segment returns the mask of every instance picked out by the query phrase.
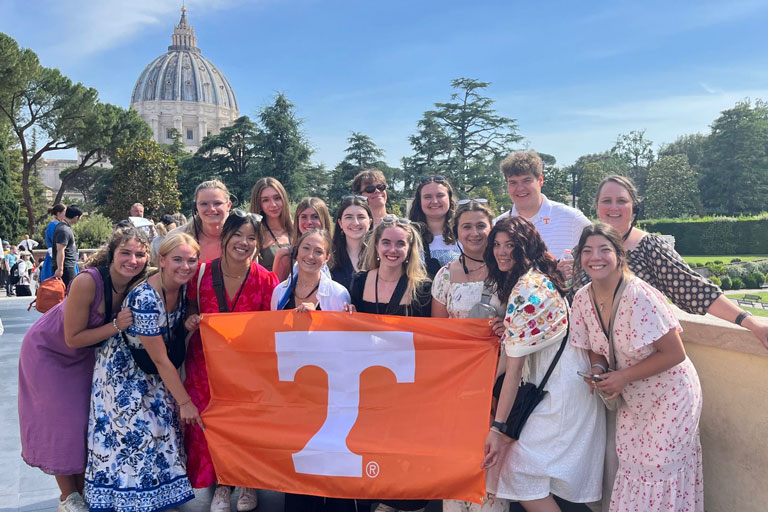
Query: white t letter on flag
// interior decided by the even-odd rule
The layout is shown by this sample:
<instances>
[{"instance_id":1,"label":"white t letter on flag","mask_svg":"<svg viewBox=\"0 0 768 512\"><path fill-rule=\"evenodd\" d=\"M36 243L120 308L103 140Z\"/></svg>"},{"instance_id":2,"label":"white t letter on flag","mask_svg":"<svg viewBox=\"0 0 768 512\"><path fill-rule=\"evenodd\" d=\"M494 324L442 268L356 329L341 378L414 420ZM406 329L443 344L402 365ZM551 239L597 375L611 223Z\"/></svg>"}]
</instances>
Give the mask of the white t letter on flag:
<instances>
[{"instance_id":1,"label":"white t letter on flag","mask_svg":"<svg viewBox=\"0 0 768 512\"><path fill-rule=\"evenodd\" d=\"M363 467L362 456L353 453L346 447L346 438L357 420L360 389L360 375L365 369L375 366L381 366L391 370L399 383L414 382L415 370L415 353L412 333L391 331L326 331L292 332L275 332L275 343L278 360L278 372L280 381L293 381L297 371L304 366L317 366L326 372L329 386L327 416L323 425L307 443L302 450L292 455L296 473L332 476L362 477Z\"/></svg>"}]
</instances>

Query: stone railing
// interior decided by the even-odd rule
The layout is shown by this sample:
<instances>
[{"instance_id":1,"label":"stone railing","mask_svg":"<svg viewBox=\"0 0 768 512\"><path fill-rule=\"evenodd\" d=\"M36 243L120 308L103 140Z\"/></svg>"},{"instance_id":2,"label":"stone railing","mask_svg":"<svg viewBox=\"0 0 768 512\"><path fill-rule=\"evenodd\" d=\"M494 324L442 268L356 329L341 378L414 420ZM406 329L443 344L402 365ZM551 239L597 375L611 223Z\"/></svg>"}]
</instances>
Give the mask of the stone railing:
<instances>
[{"instance_id":1,"label":"stone railing","mask_svg":"<svg viewBox=\"0 0 768 512\"><path fill-rule=\"evenodd\" d=\"M703 448L705 506L706 512L762 512L766 510L768 499L768 486L765 479L768 474L768 352L749 331L708 315L704 317L677 311L684 331L682 335L686 350L700 377L703 393L703 410L700 424L701 438Z\"/></svg>"}]
</instances>

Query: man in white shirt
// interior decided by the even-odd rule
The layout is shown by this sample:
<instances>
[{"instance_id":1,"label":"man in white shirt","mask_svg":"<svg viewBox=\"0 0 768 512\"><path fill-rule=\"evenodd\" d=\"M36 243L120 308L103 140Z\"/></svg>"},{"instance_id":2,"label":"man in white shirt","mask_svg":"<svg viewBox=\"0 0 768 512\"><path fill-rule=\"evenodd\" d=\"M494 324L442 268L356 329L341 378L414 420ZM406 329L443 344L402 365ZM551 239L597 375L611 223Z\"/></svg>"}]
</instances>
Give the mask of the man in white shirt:
<instances>
[{"instance_id":1,"label":"man in white shirt","mask_svg":"<svg viewBox=\"0 0 768 512\"><path fill-rule=\"evenodd\" d=\"M17 248L23 251L27 251L31 253L33 249L37 247L39 244L37 241L30 238L29 235L25 235L25 238L18 244Z\"/></svg>"},{"instance_id":2,"label":"man in white shirt","mask_svg":"<svg viewBox=\"0 0 768 512\"><path fill-rule=\"evenodd\" d=\"M592 223L580 211L564 204L549 200L541 191L543 183L543 163L536 151L519 151L509 155L500 163L500 170L504 174L507 185L508 193L514 204L513 208L497 217L493 223L511 215L519 215L532 222L539 232L550 253L561 262L557 265L565 275L566 279L570 279L572 274L572 261L562 261L565 251L573 249L577 244L583 228Z\"/></svg>"}]
</instances>

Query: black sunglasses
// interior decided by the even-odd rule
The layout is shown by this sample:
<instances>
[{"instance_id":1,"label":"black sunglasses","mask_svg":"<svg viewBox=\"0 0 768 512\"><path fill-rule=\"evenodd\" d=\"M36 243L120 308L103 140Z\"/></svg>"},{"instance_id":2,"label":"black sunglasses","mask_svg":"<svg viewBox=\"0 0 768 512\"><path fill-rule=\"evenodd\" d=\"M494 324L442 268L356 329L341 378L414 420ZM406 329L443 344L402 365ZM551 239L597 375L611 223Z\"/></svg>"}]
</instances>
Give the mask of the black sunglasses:
<instances>
[{"instance_id":1,"label":"black sunglasses","mask_svg":"<svg viewBox=\"0 0 768 512\"><path fill-rule=\"evenodd\" d=\"M426 184L431 182L442 183L446 181L447 181L445 177L441 175L433 175L429 176L421 177L420 182L422 184Z\"/></svg>"},{"instance_id":2,"label":"black sunglasses","mask_svg":"<svg viewBox=\"0 0 768 512\"><path fill-rule=\"evenodd\" d=\"M375 193L377 190L382 192L387 189L387 185L385 184L380 184L382 183L375 185L369 185L363 188L361 191L366 193L371 194Z\"/></svg>"},{"instance_id":3,"label":"black sunglasses","mask_svg":"<svg viewBox=\"0 0 768 512\"><path fill-rule=\"evenodd\" d=\"M238 217L253 217L256 221L257 222L261 222L263 218L260 214L246 212L241 209L235 209L230 212Z\"/></svg>"}]
</instances>

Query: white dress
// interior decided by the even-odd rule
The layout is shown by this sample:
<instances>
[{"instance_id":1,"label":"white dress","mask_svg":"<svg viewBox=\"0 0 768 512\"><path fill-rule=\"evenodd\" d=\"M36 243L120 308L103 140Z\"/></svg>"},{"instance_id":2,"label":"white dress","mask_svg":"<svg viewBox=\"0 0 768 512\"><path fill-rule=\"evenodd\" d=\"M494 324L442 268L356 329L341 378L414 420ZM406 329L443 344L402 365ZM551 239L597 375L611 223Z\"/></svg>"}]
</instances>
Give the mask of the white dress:
<instances>
[{"instance_id":1,"label":"white dress","mask_svg":"<svg viewBox=\"0 0 768 512\"><path fill-rule=\"evenodd\" d=\"M518 441L507 444L497 464L487 472L487 492L512 501L527 501L541 499L553 494L574 503L595 502L601 498L603 462L605 445L605 408L596 395L592 396L577 371L587 371L590 367L587 351L567 343L563 352L545 387L547 394L528 419ZM523 380L539 384L558 350L565 332L567 304L544 274L533 269L520 278L510 295L505 320L506 332L503 339L508 358L527 356L523 369Z\"/></svg>"},{"instance_id":2,"label":"white dress","mask_svg":"<svg viewBox=\"0 0 768 512\"><path fill-rule=\"evenodd\" d=\"M433 282L432 291L433 299L444 305L448 311L449 318L468 318L470 311L475 304L481 302L483 290L483 281L473 282L451 283L449 264L439 270ZM508 504L506 500L490 498L482 505L460 500L443 500L443 512L504 512L508 510ZM499 301L498 296L494 294L489 302L499 313L503 315L503 307Z\"/></svg>"}]
</instances>

